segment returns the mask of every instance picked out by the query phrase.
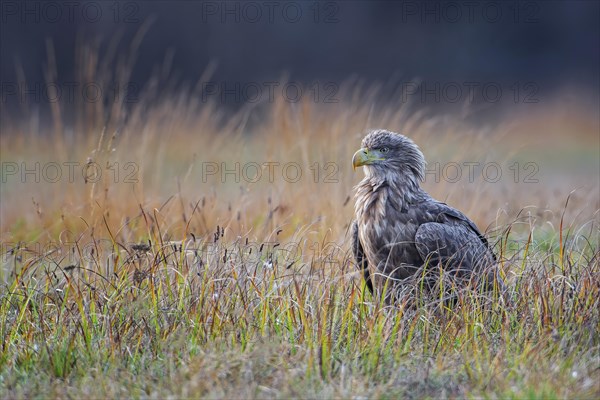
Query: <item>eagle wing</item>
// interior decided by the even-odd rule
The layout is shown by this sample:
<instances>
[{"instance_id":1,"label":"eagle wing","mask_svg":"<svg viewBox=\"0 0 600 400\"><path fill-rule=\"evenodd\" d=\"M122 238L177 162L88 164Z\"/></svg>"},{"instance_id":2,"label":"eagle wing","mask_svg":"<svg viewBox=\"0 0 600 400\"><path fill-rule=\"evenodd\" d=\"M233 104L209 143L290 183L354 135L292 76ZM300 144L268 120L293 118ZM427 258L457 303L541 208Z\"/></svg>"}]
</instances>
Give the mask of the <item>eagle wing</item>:
<instances>
[{"instance_id":1,"label":"eagle wing","mask_svg":"<svg viewBox=\"0 0 600 400\"><path fill-rule=\"evenodd\" d=\"M361 243L359 238L358 231L358 225L356 221L353 221L352 226L352 247L353 253L357 263L357 267L363 271L363 275L367 286L370 292L373 293L373 284L370 275L368 267L368 263Z\"/></svg>"},{"instance_id":2,"label":"eagle wing","mask_svg":"<svg viewBox=\"0 0 600 400\"><path fill-rule=\"evenodd\" d=\"M424 263L432 267L441 266L444 270L459 278L470 278L474 272L477 277L483 272L488 284L492 284L495 277L494 270L496 258L487 241L477 228L475 224L462 213L440 202L430 201L427 205L428 211L438 216L435 221L421 224L417 230L415 237L415 245Z\"/></svg>"}]
</instances>

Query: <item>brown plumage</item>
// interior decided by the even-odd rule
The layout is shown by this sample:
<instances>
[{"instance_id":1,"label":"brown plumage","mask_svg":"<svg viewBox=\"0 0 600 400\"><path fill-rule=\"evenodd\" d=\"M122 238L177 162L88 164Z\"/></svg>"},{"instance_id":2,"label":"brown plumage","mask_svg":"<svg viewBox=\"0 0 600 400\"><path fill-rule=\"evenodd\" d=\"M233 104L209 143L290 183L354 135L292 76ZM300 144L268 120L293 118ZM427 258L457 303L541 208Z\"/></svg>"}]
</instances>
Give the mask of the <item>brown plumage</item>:
<instances>
[{"instance_id":1,"label":"brown plumage","mask_svg":"<svg viewBox=\"0 0 600 400\"><path fill-rule=\"evenodd\" d=\"M365 177L356 187L355 219L352 224L353 250L358 266L363 269L367 286L371 291L381 294L382 288L386 286L386 299L390 300L392 295L400 293L402 288L410 283L419 284L414 278L424 278L425 286L430 290L440 283L440 272L451 280L445 282L446 288L463 287L470 283L488 288L496 281L503 286L496 274L496 258L487 241L472 221L459 211L434 199L419 186L425 175L425 159L417 145L405 136L384 130L373 130L362 140L362 148L354 154L353 167L364 166Z\"/></svg>"}]
</instances>

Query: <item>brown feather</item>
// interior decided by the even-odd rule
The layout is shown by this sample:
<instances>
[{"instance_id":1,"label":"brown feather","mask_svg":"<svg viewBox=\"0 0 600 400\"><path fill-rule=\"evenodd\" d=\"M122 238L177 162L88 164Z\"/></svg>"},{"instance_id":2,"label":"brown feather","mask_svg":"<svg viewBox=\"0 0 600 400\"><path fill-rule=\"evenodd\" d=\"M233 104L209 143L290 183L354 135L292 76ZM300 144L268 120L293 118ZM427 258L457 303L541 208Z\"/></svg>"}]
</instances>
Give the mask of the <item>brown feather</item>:
<instances>
[{"instance_id":1,"label":"brown feather","mask_svg":"<svg viewBox=\"0 0 600 400\"><path fill-rule=\"evenodd\" d=\"M402 285L425 267L432 271L441 269L467 281L475 277L495 278L495 274L489 275L486 271L495 270L495 257L486 240L472 221L455 209L435 200L419 187L425 172L425 159L417 145L405 136L384 130L377 130L369 133L362 141L362 148L383 155L365 166L365 177L355 188L355 219L356 231L354 248L359 249L362 256L358 267L366 268L365 273L375 290L380 293L387 282L390 292L400 291Z\"/></svg>"}]
</instances>

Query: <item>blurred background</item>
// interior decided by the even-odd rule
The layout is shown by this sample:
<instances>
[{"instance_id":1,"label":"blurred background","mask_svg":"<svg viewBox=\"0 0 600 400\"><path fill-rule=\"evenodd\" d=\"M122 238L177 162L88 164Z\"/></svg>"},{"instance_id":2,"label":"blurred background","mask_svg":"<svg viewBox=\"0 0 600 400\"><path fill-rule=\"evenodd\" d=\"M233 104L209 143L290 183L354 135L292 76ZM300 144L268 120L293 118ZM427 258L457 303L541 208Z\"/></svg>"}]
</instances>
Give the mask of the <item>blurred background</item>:
<instances>
[{"instance_id":1,"label":"blurred background","mask_svg":"<svg viewBox=\"0 0 600 400\"><path fill-rule=\"evenodd\" d=\"M161 207L181 235L198 203L211 212L190 226L206 233L217 223L241 232L262 226L260 235L284 223L296 227L315 224L320 236L331 228L342 242L348 222L352 217L352 187L363 175L351 171L349 161L366 130L383 127L410 135L422 148L430 164L426 187L433 195L464 210L483 228L506 225L525 212L556 224L571 193L569 212L583 221L599 218L600 120L599 89L600 3L595 1L394 1L303 2L299 1L75 1L71 2L1 1L1 86L0 153L2 164L0 223L4 238L51 235L64 228L60 221L90 219L86 227L103 226L100 217L112 219L120 226L138 218L140 207ZM266 178L270 163L295 163L303 178L297 182L279 170L271 181ZM261 168L263 180L243 175L247 165ZM91 165L99 165L101 178L93 182L86 178Z\"/></svg>"},{"instance_id":2,"label":"blurred background","mask_svg":"<svg viewBox=\"0 0 600 400\"><path fill-rule=\"evenodd\" d=\"M157 69L168 75L172 83L194 86L207 70L213 86L202 88L211 96L224 91L222 106L234 108L257 97L255 83L267 93L269 82L289 81L317 87L323 96L339 99L334 89L350 79L383 86L380 96L397 97L436 109L451 109L470 103L484 106L473 117L493 118L502 107L536 109L540 103L558 95L567 95L589 105L590 112L598 111L599 63L599 3L595 1L493 1L471 2L418 1L266 2L222 1L78 1L72 2L2 1L2 60L0 70L3 84L3 108L16 111L23 101L44 103L44 93L36 100L36 89L13 88L14 83L44 84L47 80L46 68L51 48L58 84L68 85L79 77L77 48L83 43L98 43L100 55L114 52L124 58L135 45L136 55L128 81L130 91L142 92Z\"/></svg>"}]
</instances>

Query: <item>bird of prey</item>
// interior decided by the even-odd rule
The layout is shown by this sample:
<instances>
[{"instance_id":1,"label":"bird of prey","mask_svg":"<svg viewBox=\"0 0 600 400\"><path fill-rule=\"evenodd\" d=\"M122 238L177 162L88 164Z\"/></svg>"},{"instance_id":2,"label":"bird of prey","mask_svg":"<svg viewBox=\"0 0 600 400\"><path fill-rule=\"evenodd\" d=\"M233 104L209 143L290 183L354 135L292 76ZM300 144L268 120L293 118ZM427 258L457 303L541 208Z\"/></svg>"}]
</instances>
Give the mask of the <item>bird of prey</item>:
<instances>
[{"instance_id":1,"label":"bird of prey","mask_svg":"<svg viewBox=\"0 0 600 400\"><path fill-rule=\"evenodd\" d=\"M415 283L414 278L420 279L430 291L440 288L441 277L451 278L446 287L460 288L472 284L489 289L495 282L503 288L503 284L496 274L496 258L487 241L472 221L459 211L434 199L420 187L420 182L424 180L426 163L422 152L412 140L403 135L385 130L373 130L362 141L362 147L353 156L353 168L364 167L365 177L356 187L355 219L352 224L353 252L358 265L363 271L366 284L371 292L381 295L385 291L385 299L388 303L399 296L393 297L409 282Z\"/></svg>"}]
</instances>

